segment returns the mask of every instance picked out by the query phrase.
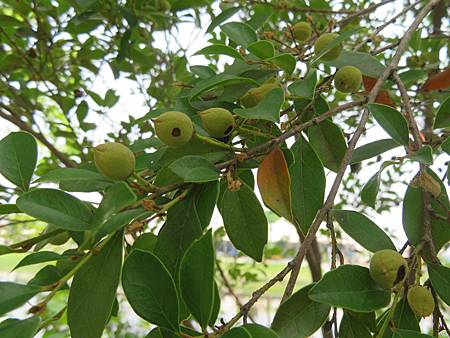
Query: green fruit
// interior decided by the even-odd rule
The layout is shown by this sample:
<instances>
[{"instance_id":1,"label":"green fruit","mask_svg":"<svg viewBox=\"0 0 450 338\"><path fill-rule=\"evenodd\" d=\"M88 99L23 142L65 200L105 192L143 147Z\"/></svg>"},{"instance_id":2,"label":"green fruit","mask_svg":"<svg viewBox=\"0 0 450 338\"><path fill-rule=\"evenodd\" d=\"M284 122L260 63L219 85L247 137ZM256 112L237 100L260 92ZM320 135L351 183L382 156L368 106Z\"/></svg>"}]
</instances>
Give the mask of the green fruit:
<instances>
[{"instance_id":1,"label":"green fruit","mask_svg":"<svg viewBox=\"0 0 450 338\"><path fill-rule=\"evenodd\" d=\"M276 82L272 82L268 83L265 83L259 87L250 89L240 100L241 104L246 108L248 108L256 106L269 92L275 88L279 87L279 84Z\"/></svg>"},{"instance_id":2,"label":"green fruit","mask_svg":"<svg viewBox=\"0 0 450 338\"><path fill-rule=\"evenodd\" d=\"M433 312L435 305L434 299L432 295L431 291L424 287L420 286L414 286L408 290L407 299L410 306L413 311L418 315L422 317L427 317Z\"/></svg>"},{"instance_id":3,"label":"green fruit","mask_svg":"<svg viewBox=\"0 0 450 338\"><path fill-rule=\"evenodd\" d=\"M132 151L121 143L108 142L103 144L96 146L94 152L94 158L95 164L99 172L105 176L113 180L125 180L135 171L135 157Z\"/></svg>"},{"instance_id":4,"label":"green fruit","mask_svg":"<svg viewBox=\"0 0 450 338\"><path fill-rule=\"evenodd\" d=\"M312 28L308 22L299 22L293 26L292 30L294 37L297 41L305 41L309 39L311 37L312 33Z\"/></svg>"},{"instance_id":5,"label":"green fruit","mask_svg":"<svg viewBox=\"0 0 450 338\"><path fill-rule=\"evenodd\" d=\"M370 262L370 275L372 279L385 289L391 289L399 283L403 281L407 274L408 268L406 260L396 251L387 249L376 252Z\"/></svg>"},{"instance_id":6,"label":"green fruit","mask_svg":"<svg viewBox=\"0 0 450 338\"><path fill-rule=\"evenodd\" d=\"M191 140L194 131L194 127L192 122L190 118L186 114L179 112L173 111L169 111L162 114L154 120L155 128L156 133L160 140L167 145L173 147L179 147L184 145Z\"/></svg>"},{"instance_id":7,"label":"green fruit","mask_svg":"<svg viewBox=\"0 0 450 338\"><path fill-rule=\"evenodd\" d=\"M333 33L326 33L322 35L316 40L314 47L314 51L316 55L320 54L322 50L323 50L334 40L339 36L339 34ZM331 49L320 58L326 61L330 61L335 59L338 58L342 50L342 45L341 43Z\"/></svg>"},{"instance_id":8,"label":"green fruit","mask_svg":"<svg viewBox=\"0 0 450 338\"><path fill-rule=\"evenodd\" d=\"M58 234L54 236L49 239L49 243L53 244L54 245L62 245L66 243L70 238L70 236L68 232L66 231L63 232Z\"/></svg>"},{"instance_id":9,"label":"green fruit","mask_svg":"<svg viewBox=\"0 0 450 338\"><path fill-rule=\"evenodd\" d=\"M206 110L199 113L204 129L213 137L217 138L221 138L226 136L233 130L234 126L234 120L233 116L229 110L221 108L211 108Z\"/></svg>"},{"instance_id":10,"label":"green fruit","mask_svg":"<svg viewBox=\"0 0 450 338\"><path fill-rule=\"evenodd\" d=\"M159 10L163 12L167 12L168 11L171 9L171 5L169 1L165 0L159 0Z\"/></svg>"},{"instance_id":11,"label":"green fruit","mask_svg":"<svg viewBox=\"0 0 450 338\"><path fill-rule=\"evenodd\" d=\"M334 82L336 89L342 92L347 93L351 93L355 92L360 88L362 81L362 75L361 71L357 68L353 66L344 66L337 71L335 77Z\"/></svg>"},{"instance_id":12,"label":"green fruit","mask_svg":"<svg viewBox=\"0 0 450 338\"><path fill-rule=\"evenodd\" d=\"M413 68L418 68L423 66L424 64L421 57L416 55L413 55L406 58L406 63L408 67Z\"/></svg>"}]
</instances>

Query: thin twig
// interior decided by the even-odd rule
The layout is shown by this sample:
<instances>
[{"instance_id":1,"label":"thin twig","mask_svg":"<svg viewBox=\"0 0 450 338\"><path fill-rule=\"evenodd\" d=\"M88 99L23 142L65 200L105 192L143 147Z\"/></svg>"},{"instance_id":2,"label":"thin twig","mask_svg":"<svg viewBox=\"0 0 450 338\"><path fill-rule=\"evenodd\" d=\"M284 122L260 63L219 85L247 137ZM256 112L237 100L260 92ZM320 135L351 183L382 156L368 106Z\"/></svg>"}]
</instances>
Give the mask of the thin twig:
<instances>
[{"instance_id":1,"label":"thin twig","mask_svg":"<svg viewBox=\"0 0 450 338\"><path fill-rule=\"evenodd\" d=\"M367 8L357 12L349 15L335 25L340 26L342 26L341 27L347 24L356 18L370 13L374 11L378 8L386 4L395 1L393 0L386 0L376 4L372 5Z\"/></svg>"}]
</instances>

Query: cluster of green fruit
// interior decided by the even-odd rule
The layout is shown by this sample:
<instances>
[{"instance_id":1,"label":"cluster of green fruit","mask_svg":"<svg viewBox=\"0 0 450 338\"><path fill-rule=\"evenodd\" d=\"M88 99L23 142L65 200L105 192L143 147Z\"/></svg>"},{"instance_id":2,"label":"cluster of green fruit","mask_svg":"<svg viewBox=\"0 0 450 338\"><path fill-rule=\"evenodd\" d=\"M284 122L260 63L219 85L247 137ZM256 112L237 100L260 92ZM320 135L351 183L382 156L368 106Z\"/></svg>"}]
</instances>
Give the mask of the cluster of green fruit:
<instances>
[{"instance_id":1,"label":"cluster of green fruit","mask_svg":"<svg viewBox=\"0 0 450 338\"><path fill-rule=\"evenodd\" d=\"M343 66L336 72L334 82L336 89L345 93L354 93L360 88L362 81L362 74L360 70L353 66ZM309 40L311 38L313 30L311 26L308 22L299 22L292 27L292 32L294 37L297 41L302 42ZM318 37L314 45L314 53L319 56L339 35L335 33L325 33ZM343 48L341 43L330 49L321 56L321 60L330 61L337 59L341 53Z\"/></svg>"},{"instance_id":2,"label":"cluster of green fruit","mask_svg":"<svg viewBox=\"0 0 450 338\"><path fill-rule=\"evenodd\" d=\"M393 250L387 249L376 252L373 256L370 262L370 275L373 280L384 289L394 289L403 283L408 274L408 266L407 261L403 258L401 254ZM407 298L408 303L413 311L418 315L422 317L427 317L433 312L435 305L434 299L430 290L422 286L416 285L408 289Z\"/></svg>"}]
</instances>

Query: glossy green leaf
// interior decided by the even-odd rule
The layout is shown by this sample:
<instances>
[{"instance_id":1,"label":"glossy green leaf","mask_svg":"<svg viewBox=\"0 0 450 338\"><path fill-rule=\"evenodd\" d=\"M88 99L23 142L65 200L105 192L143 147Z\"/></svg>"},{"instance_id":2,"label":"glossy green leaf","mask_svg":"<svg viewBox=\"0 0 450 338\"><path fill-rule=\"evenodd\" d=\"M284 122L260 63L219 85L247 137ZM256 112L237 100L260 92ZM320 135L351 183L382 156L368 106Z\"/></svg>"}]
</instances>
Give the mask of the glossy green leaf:
<instances>
[{"instance_id":1,"label":"glossy green leaf","mask_svg":"<svg viewBox=\"0 0 450 338\"><path fill-rule=\"evenodd\" d=\"M400 330L398 329L394 331L394 333L393 338L432 338L432 336L409 330Z\"/></svg>"},{"instance_id":2,"label":"glossy green leaf","mask_svg":"<svg viewBox=\"0 0 450 338\"><path fill-rule=\"evenodd\" d=\"M314 150L301 134L291 149L295 160L289 168L291 179L292 212L295 220L305 235L308 230L310 225L314 219L317 212L323 204L326 182L323 165Z\"/></svg>"},{"instance_id":3,"label":"glossy green leaf","mask_svg":"<svg viewBox=\"0 0 450 338\"><path fill-rule=\"evenodd\" d=\"M235 49L225 45L219 44L214 44L203 48L195 53L194 55L225 55L238 59L243 59L243 58L239 52Z\"/></svg>"},{"instance_id":4,"label":"glossy green leaf","mask_svg":"<svg viewBox=\"0 0 450 338\"><path fill-rule=\"evenodd\" d=\"M203 184L197 188L195 200L195 205L202 228L206 228L210 223L218 198L219 192L219 180Z\"/></svg>"},{"instance_id":5,"label":"glossy green leaf","mask_svg":"<svg viewBox=\"0 0 450 338\"><path fill-rule=\"evenodd\" d=\"M265 40L261 40L253 43L247 46L248 51L249 51L254 55L262 59L266 59L271 58L274 56L275 52L273 45L270 41Z\"/></svg>"},{"instance_id":6,"label":"glossy green leaf","mask_svg":"<svg viewBox=\"0 0 450 338\"><path fill-rule=\"evenodd\" d=\"M393 327L397 329L406 330L413 332L420 333L420 327L419 323L420 317L418 318L412 310L407 302L406 298L402 298L398 303L396 308L392 319ZM389 324L382 338L393 338L394 336L390 325ZM377 328L379 329L385 320L388 309L378 318Z\"/></svg>"},{"instance_id":7,"label":"glossy green leaf","mask_svg":"<svg viewBox=\"0 0 450 338\"><path fill-rule=\"evenodd\" d=\"M95 212L92 223L96 227L100 226L103 222L107 220L114 214L120 211L135 202L137 198L135 194L128 185L127 183L123 182L118 182L107 189L99 206Z\"/></svg>"},{"instance_id":8,"label":"glossy green leaf","mask_svg":"<svg viewBox=\"0 0 450 338\"><path fill-rule=\"evenodd\" d=\"M359 319L354 317L350 315L348 311L344 311L344 314L341 320L339 328L339 332L340 336L348 338L372 338L372 335L370 331Z\"/></svg>"},{"instance_id":9,"label":"glossy green leaf","mask_svg":"<svg viewBox=\"0 0 450 338\"><path fill-rule=\"evenodd\" d=\"M422 147L417 151L408 155L407 158L414 161L427 165L429 165L433 164L432 148L428 145L426 145Z\"/></svg>"},{"instance_id":10,"label":"glossy green leaf","mask_svg":"<svg viewBox=\"0 0 450 338\"><path fill-rule=\"evenodd\" d=\"M39 270L32 279L29 280L27 284L30 285L38 286L42 286L42 287L51 285L57 282L64 276L63 274L56 266L52 265L46 265L46 266ZM62 287L62 289L66 289L69 287L66 285Z\"/></svg>"},{"instance_id":11,"label":"glossy green leaf","mask_svg":"<svg viewBox=\"0 0 450 338\"><path fill-rule=\"evenodd\" d=\"M39 287L28 285L19 284L11 282L0 282L0 315L2 315L21 306L38 293L42 291Z\"/></svg>"},{"instance_id":12,"label":"glossy green leaf","mask_svg":"<svg viewBox=\"0 0 450 338\"><path fill-rule=\"evenodd\" d=\"M38 251L40 252L35 252L30 254L26 256L15 266L13 270L15 270L21 267L26 266L42 263L44 262L53 261L65 258L65 257L55 252L49 251Z\"/></svg>"},{"instance_id":13,"label":"glossy green leaf","mask_svg":"<svg viewBox=\"0 0 450 338\"><path fill-rule=\"evenodd\" d=\"M41 321L38 316L34 316L23 320L12 319L8 319L0 323L0 337L5 338L34 338L38 328Z\"/></svg>"},{"instance_id":14,"label":"glossy green leaf","mask_svg":"<svg viewBox=\"0 0 450 338\"><path fill-rule=\"evenodd\" d=\"M266 60L277 66L288 74L292 74L295 69L297 61L295 57L293 55L289 54L285 53L287 54L281 54L277 55L272 58Z\"/></svg>"},{"instance_id":15,"label":"glossy green leaf","mask_svg":"<svg viewBox=\"0 0 450 338\"><path fill-rule=\"evenodd\" d=\"M400 146L397 142L391 139L382 139L364 145L360 147L356 148L352 155L351 164L357 163L362 161L379 155L389 150L396 148Z\"/></svg>"},{"instance_id":16,"label":"glossy green leaf","mask_svg":"<svg viewBox=\"0 0 450 338\"><path fill-rule=\"evenodd\" d=\"M220 74L215 76L201 81L197 83L193 89L191 90L190 95L191 99L195 98L205 92L214 88L224 86L228 86L234 84L241 84L245 83L252 84L258 87L258 83L251 79L227 74Z\"/></svg>"},{"instance_id":17,"label":"glossy green leaf","mask_svg":"<svg viewBox=\"0 0 450 338\"><path fill-rule=\"evenodd\" d=\"M450 268L442 265L427 263L428 273L433 286L439 296L446 304L450 306L450 291L449 287L450 283Z\"/></svg>"},{"instance_id":18,"label":"glossy green leaf","mask_svg":"<svg viewBox=\"0 0 450 338\"><path fill-rule=\"evenodd\" d=\"M309 142L314 149L321 160L325 167L337 173L339 169L347 148L346 142L342 130L335 124L328 120L326 120L308 129Z\"/></svg>"},{"instance_id":19,"label":"glossy green leaf","mask_svg":"<svg viewBox=\"0 0 450 338\"><path fill-rule=\"evenodd\" d=\"M305 79L294 81L288 88L290 93L297 96L304 98L313 99L315 94L315 91L317 83L317 75L315 70L309 72Z\"/></svg>"},{"instance_id":20,"label":"glossy green leaf","mask_svg":"<svg viewBox=\"0 0 450 338\"><path fill-rule=\"evenodd\" d=\"M436 114L436 116L434 122L433 128L437 129L438 128L445 128L450 127L450 97L448 97L440 106Z\"/></svg>"},{"instance_id":21,"label":"glossy green leaf","mask_svg":"<svg viewBox=\"0 0 450 338\"><path fill-rule=\"evenodd\" d=\"M446 137L446 139L442 142L441 146L442 150L446 152L448 154L450 154L450 137Z\"/></svg>"},{"instance_id":22,"label":"glossy green leaf","mask_svg":"<svg viewBox=\"0 0 450 338\"><path fill-rule=\"evenodd\" d=\"M126 296L133 310L142 318L151 323L176 332L179 330L179 302L175 284L169 272L155 255L149 252L136 249L130 253L125 262L123 268L122 285Z\"/></svg>"},{"instance_id":23,"label":"glossy green leaf","mask_svg":"<svg viewBox=\"0 0 450 338\"><path fill-rule=\"evenodd\" d=\"M21 213L22 211L18 208L16 204L0 204L0 215L10 214L15 213Z\"/></svg>"},{"instance_id":24,"label":"glossy green leaf","mask_svg":"<svg viewBox=\"0 0 450 338\"><path fill-rule=\"evenodd\" d=\"M330 306L320 303L315 302L308 297L308 293L314 284L310 284L296 292L279 307L272 322L271 327L278 334L280 338L290 338L295 337L299 338L311 336L315 332L323 325L328 318L330 310Z\"/></svg>"},{"instance_id":25,"label":"glossy green leaf","mask_svg":"<svg viewBox=\"0 0 450 338\"><path fill-rule=\"evenodd\" d=\"M206 31L208 33L212 32L215 28L231 17L238 12L241 8L242 7L234 7L223 10L219 15L215 16L208 27Z\"/></svg>"},{"instance_id":26,"label":"glossy green leaf","mask_svg":"<svg viewBox=\"0 0 450 338\"><path fill-rule=\"evenodd\" d=\"M153 252L156 245L157 240L157 236L155 234L151 233L143 233L143 234L136 238L136 239L133 244L132 249L139 249L145 251Z\"/></svg>"},{"instance_id":27,"label":"glossy green leaf","mask_svg":"<svg viewBox=\"0 0 450 338\"><path fill-rule=\"evenodd\" d=\"M231 329L222 336L224 338L279 338L279 336L272 330L261 325L257 324L245 324L245 325Z\"/></svg>"},{"instance_id":28,"label":"glossy green leaf","mask_svg":"<svg viewBox=\"0 0 450 338\"><path fill-rule=\"evenodd\" d=\"M200 183L217 180L219 177L219 172L212 163L200 156L190 155L179 158L172 163L168 167L173 173L179 177L186 183Z\"/></svg>"},{"instance_id":29,"label":"glossy green leaf","mask_svg":"<svg viewBox=\"0 0 450 338\"><path fill-rule=\"evenodd\" d=\"M111 217L106 221L103 224L99 229L96 235L97 239L98 240L107 235L115 232L119 230L123 227L129 224L136 219L142 216L151 214L151 212L145 211L142 207L137 209L133 209L127 210L117 213Z\"/></svg>"},{"instance_id":30,"label":"glossy green leaf","mask_svg":"<svg viewBox=\"0 0 450 338\"><path fill-rule=\"evenodd\" d=\"M23 194L18 198L16 203L20 210L29 215L37 219L54 225L59 228L76 231L87 230L91 228L92 215L88 206L77 198L60 190L44 188L45 189L37 189Z\"/></svg>"},{"instance_id":31,"label":"glossy green leaf","mask_svg":"<svg viewBox=\"0 0 450 338\"><path fill-rule=\"evenodd\" d=\"M368 105L370 111L380 126L396 141L400 144L407 146L409 145L409 133L408 126L406 120L400 112L393 108L389 106L382 104L372 103Z\"/></svg>"},{"instance_id":32,"label":"glossy green leaf","mask_svg":"<svg viewBox=\"0 0 450 338\"><path fill-rule=\"evenodd\" d=\"M107 179L102 175L100 173L90 170L74 168L57 168L46 173L39 178L38 181L43 182L55 182L57 183L67 181L86 181L95 180L107 182L112 182Z\"/></svg>"},{"instance_id":33,"label":"glossy green leaf","mask_svg":"<svg viewBox=\"0 0 450 338\"><path fill-rule=\"evenodd\" d=\"M24 132L12 132L0 141L0 174L24 191L28 190L30 183L37 161L37 144L35 139L31 134Z\"/></svg>"},{"instance_id":34,"label":"glossy green leaf","mask_svg":"<svg viewBox=\"0 0 450 338\"><path fill-rule=\"evenodd\" d=\"M385 67L378 59L371 55L367 53L349 51L347 50L343 50L337 59L329 61L322 61L326 64L338 68L349 65L353 66L359 69L363 73L361 74L375 78L380 77L383 72Z\"/></svg>"},{"instance_id":35,"label":"glossy green leaf","mask_svg":"<svg viewBox=\"0 0 450 338\"><path fill-rule=\"evenodd\" d=\"M370 178L366 183L363 188L361 192L361 200L367 205L375 209L375 205L381 181L379 172L378 172Z\"/></svg>"},{"instance_id":36,"label":"glossy green leaf","mask_svg":"<svg viewBox=\"0 0 450 338\"><path fill-rule=\"evenodd\" d=\"M230 22L220 26L222 32L226 34L229 38L237 44L246 47L252 43L258 40L257 35L254 29L249 25L245 23L241 22Z\"/></svg>"},{"instance_id":37,"label":"glossy green leaf","mask_svg":"<svg viewBox=\"0 0 450 338\"><path fill-rule=\"evenodd\" d=\"M100 251L91 257L88 261L75 275L71 285L68 301L67 314L67 319L72 338L100 338L105 327L110 317L120 278L122 262L123 232L118 232L102 247Z\"/></svg>"},{"instance_id":38,"label":"glossy green leaf","mask_svg":"<svg viewBox=\"0 0 450 338\"><path fill-rule=\"evenodd\" d=\"M182 260L180 270L180 284L181 294L189 310L200 325L204 330L208 326L212 313L214 302L214 287L215 255L212 237L212 231L210 230L203 236L192 244L186 252Z\"/></svg>"},{"instance_id":39,"label":"glossy green leaf","mask_svg":"<svg viewBox=\"0 0 450 338\"><path fill-rule=\"evenodd\" d=\"M227 189L223 196L221 212L225 228L229 238L235 247L243 252L257 261L262 261L264 247L268 239L268 222L261 205L254 193L249 187L244 184L238 191L232 192Z\"/></svg>"},{"instance_id":40,"label":"glossy green leaf","mask_svg":"<svg viewBox=\"0 0 450 338\"><path fill-rule=\"evenodd\" d=\"M386 233L367 217L359 212L347 210L335 210L331 211L334 218L345 232L357 242L366 249L372 252L374 252L385 249L389 249L396 250L395 246L390 238Z\"/></svg>"},{"instance_id":41,"label":"glossy green leaf","mask_svg":"<svg viewBox=\"0 0 450 338\"><path fill-rule=\"evenodd\" d=\"M368 312L382 308L388 305L390 301L390 292L386 290L381 289L372 279L367 268L355 265L340 265L337 269L327 272L323 277L309 292L309 297L315 301L359 312Z\"/></svg>"},{"instance_id":42,"label":"glossy green leaf","mask_svg":"<svg viewBox=\"0 0 450 338\"><path fill-rule=\"evenodd\" d=\"M253 14L248 22L249 25L251 26L256 30L264 26L264 25L271 17L275 12L272 6L265 4L258 3L260 4L255 4L253 7Z\"/></svg>"},{"instance_id":43,"label":"glossy green leaf","mask_svg":"<svg viewBox=\"0 0 450 338\"><path fill-rule=\"evenodd\" d=\"M221 302L220 296L219 289L216 282L214 282L214 302L213 304L211 316L209 322L209 326L213 327L214 326L216 322L220 312Z\"/></svg>"},{"instance_id":44,"label":"glossy green leaf","mask_svg":"<svg viewBox=\"0 0 450 338\"><path fill-rule=\"evenodd\" d=\"M249 119L260 119L275 122L279 122L280 116L280 110L284 102L284 92L282 88L274 88L254 107L244 109L238 108L239 109L234 109L234 113L244 118Z\"/></svg>"}]
</instances>

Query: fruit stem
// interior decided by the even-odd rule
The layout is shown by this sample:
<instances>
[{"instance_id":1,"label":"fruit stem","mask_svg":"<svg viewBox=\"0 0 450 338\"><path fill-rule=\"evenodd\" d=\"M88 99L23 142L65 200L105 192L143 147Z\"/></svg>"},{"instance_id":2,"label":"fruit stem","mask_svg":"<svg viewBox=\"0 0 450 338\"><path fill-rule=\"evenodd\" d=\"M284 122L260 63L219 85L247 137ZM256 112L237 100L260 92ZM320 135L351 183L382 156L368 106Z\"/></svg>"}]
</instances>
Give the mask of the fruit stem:
<instances>
[{"instance_id":1,"label":"fruit stem","mask_svg":"<svg viewBox=\"0 0 450 338\"><path fill-rule=\"evenodd\" d=\"M197 133L195 133L195 137L202 141L202 142L211 144L225 149L230 150L234 152L242 152L243 150L244 149L234 147L228 144L226 144L222 142L209 137L204 136Z\"/></svg>"},{"instance_id":2,"label":"fruit stem","mask_svg":"<svg viewBox=\"0 0 450 338\"><path fill-rule=\"evenodd\" d=\"M145 189L145 190L149 192L153 192L157 191L157 187L152 184L144 179L144 178L135 172L133 172L132 175Z\"/></svg>"}]
</instances>

